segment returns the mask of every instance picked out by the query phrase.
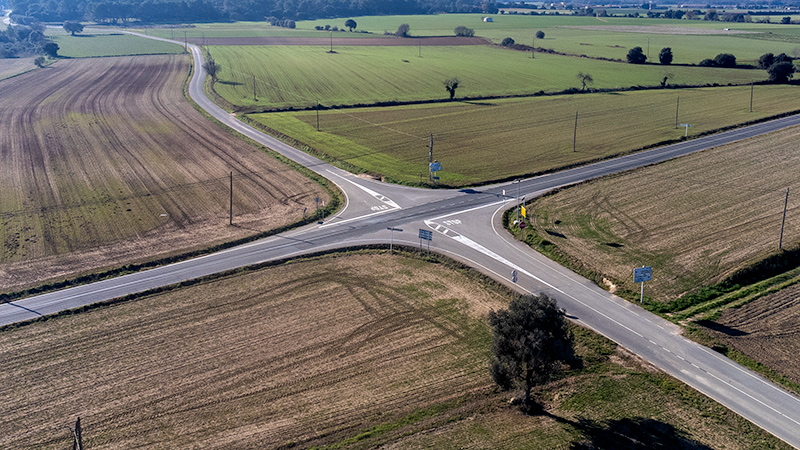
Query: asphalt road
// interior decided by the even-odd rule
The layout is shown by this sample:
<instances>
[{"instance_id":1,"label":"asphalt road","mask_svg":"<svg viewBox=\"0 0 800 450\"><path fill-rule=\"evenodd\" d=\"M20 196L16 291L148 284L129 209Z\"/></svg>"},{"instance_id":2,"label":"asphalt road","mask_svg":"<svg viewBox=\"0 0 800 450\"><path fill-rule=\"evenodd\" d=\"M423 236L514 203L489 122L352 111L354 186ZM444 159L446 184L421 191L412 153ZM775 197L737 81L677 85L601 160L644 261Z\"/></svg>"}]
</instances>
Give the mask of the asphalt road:
<instances>
[{"instance_id":1,"label":"asphalt road","mask_svg":"<svg viewBox=\"0 0 800 450\"><path fill-rule=\"evenodd\" d=\"M202 257L126 276L0 305L0 324L13 323L226 270L327 249L368 244L388 244L391 233L395 244L420 245L418 229L434 231L430 249L464 262L521 291L545 293L554 297L573 320L608 337L652 364L707 395L793 446L800 449L800 399L718 354L680 336L679 327L613 295L522 245L503 230L500 221L501 213L515 202L516 195L531 197L563 185L662 161L711 147L800 124L800 116L790 117L552 174L511 183L464 190L424 190L386 184L361 178L340 170L286 145L243 124L207 99L202 92L202 57L197 47L191 47L197 74L190 83L189 92L194 100L222 123L327 177L337 184L346 195L346 205L341 211L324 222ZM519 277L517 284L511 283L511 270L517 270ZM401 228L402 232L389 232L388 227Z\"/></svg>"}]
</instances>

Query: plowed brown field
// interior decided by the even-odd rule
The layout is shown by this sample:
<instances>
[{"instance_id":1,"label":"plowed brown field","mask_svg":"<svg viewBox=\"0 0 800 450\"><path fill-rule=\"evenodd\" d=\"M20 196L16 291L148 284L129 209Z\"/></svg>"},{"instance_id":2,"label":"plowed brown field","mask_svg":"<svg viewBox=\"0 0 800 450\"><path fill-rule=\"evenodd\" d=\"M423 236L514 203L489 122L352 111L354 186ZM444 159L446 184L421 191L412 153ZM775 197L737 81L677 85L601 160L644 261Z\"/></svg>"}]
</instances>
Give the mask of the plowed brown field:
<instances>
[{"instance_id":1,"label":"plowed brown field","mask_svg":"<svg viewBox=\"0 0 800 450\"><path fill-rule=\"evenodd\" d=\"M170 55L60 61L52 66L0 82L0 121L3 127L0 136L0 290L10 290L41 281L216 243L291 223L302 216L304 207L312 207L316 196L328 198L321 187L252 146L237 139L203 117L183 98L182 85L190 68L187 56ZM228 226L228 172L234 172L234 227Z\"/></svg>"},{"instance_id":2,"label":"plowed brown field","mask_svg":"<svg viewBox=\"0 0 800 450\"><path fill-rule=\"evenodd\" d=\"M714 337L745 354L749 357L786 376L796 383L800 383L800 322L800 285L795 285L775 293L764 296L741 307L726 310L709 330Z\"/></svg>"},{"instance_id":3,"label":"plowed brown field","mask_svg":"<svg viewBox=\"0 0 800 450\"><path fill-rule=\"evenodd\" d=\"M301 447L332 441L424 407L491 385L486 365L488 346L488 325L482 321L490 307L503 307L503 299L455 271L418 260L369 255L345 258L330 258L275 267L100 310L3 332L0 342L0 448L63 449L71 443L66 424L81 415L87 449L138 448L270 449L293 441Z\"/></svg>"}]
</instances>

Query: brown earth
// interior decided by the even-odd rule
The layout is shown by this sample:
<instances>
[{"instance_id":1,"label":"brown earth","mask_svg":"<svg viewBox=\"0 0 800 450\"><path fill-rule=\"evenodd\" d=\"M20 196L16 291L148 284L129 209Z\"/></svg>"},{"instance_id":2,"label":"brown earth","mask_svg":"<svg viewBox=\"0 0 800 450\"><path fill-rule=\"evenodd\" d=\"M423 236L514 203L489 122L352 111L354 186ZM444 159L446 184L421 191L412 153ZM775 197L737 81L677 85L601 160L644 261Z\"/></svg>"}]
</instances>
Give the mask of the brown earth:
<instances>
[{"instance_id":1,"label":"brown earth","mask_svg":"<svg viewBox=\"0 0 800 450\"><path fill-rule=\"evenodd\" d=\"M510 299L467 273L422 260L383 253L316 258L239 274L121 304L0 331L0 449L69 449L72 442L68 426L81 416L85 448L94 450L143 448L178 449L367 448L494 448L539 449L567 448L575 440L624 442L601 448L631 448L628 436L659 443L651 448L708 448L702 442L726 449L786 448L748 422L668 376L641 369L641 362L605 339L576 326L576 352L584 358L587 369L535 389L548 415L525 415L507 402L512 394L494 390L487 368L490 340L487 312L505 306Z\"/></svg>"},{"instance_id":2,"label":"brown earth","mask_svg":"<svg viewBox=\"0 0 800 450\"><path fill-rule=\"evenodd\" d=\"M464 37L447 36L443 37L431 37L409 38L387 37L343 38L333 37L333 46L450 46L473 45L485 45L490 42L486 39L481 37ZM188 39L188 42L200 45L214 45L218 46L233 45L301 45L306 46L311 45L330 46L332 40L328 37L233 37L229 38L221 37L200 38Z\"/></svg>"},{"instance_id":3,"label":"brown earth","mask_svg":"<svg viewBox=\"0 0 800 450\"><path fill-rule=\"evenodd\" d=\"M0 123L4 124L0 140L0 244L0 290L12 290L47 280L210 245L286 225L303 217L303 208L313 209L314 197L329 197L317 184L296 173L261 150L238 139L205 118L183 98L182 87L190 68L187 56L171 55L69 60L0 82ZM234 172L234 227L228 226L229 172Z\"/></svg>"},{"instance_id":4,"label":"brown earth","mask_svg":"<svg viewBox=\"0 0 800 450\"><path fill-rule=\"evenodd\" d=\"M727 345L740 351L749 357L786 376L796 383L800 382L800 319L800 284L795 284L776 293L764 296L741 307L726 310L717 321L709 324L707 329L713 336Z\"/></svg>"},{"instance_id":5,"label":"brown earth","mask_svg":"<svg viewBox=\"0 0 800 450\"><path fill-rule=\"evenodd\" d=\"M267 449L294 442L305 448L370 426L490 385L485 359L486 346L475 345L474 327L480 327L486 336L488 326L476 318L486 316L489 307L503 307L499 295L482 289L479 283L442 266L396 257L368 255L343 258L327 258L275 267L95 311L0 333L0 448L64 449L70 442L66 426L81 415L88 449L141 448Z\"/></svg>"}]
</instances>

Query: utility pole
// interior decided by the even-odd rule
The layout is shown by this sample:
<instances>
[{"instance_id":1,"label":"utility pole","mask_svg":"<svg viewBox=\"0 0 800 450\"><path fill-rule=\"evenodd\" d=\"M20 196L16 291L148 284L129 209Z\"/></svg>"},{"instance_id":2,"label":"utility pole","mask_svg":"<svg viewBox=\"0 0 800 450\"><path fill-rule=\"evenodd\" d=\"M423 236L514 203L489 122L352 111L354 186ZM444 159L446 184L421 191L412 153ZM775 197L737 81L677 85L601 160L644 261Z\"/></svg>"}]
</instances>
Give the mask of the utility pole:
<instances>
[{"instance_id":1,"label":"utility pole","mask_svg":"<svg viewBox=\"0 0 800 450\"><path fill-rule=\"evenodd\" d=\"M333 52L332 35L333 31L330 31L330 49L329 53L333 53Z\"/></svg>"},{"instance_id":2,"label":"utility pole","mask_svg":"<svg viewBox=\"0 0 800 450\"><path fill-rule=\"evenodd\" d=\"M320 131L319 118L319 113L320 105L319 101L317 101L316 114L316 127L317 131Z\"/></svg>"},{"instance_id":3,"label":"utility pole","mask_svg":"<svg viewBox=\"0 0 800 450\"><path fill-rule=\"evenodd\" d=\"M434 163L433 162L433 135L431 132L430 136L429 149L429 182L433 182L432 173L430 169L430 164Z\"/></svg>"},{"instance_id":4,"label":"utility pole","mask_svg":"<svg viewBox=\"0 0 800 450\"><path fill-rule=\"evenodd\" d=\"M253 81L253 98L254 102L257 101L256 82L254 73L252 77Z\"/></svg>"},{"instance_id":5,"label":"utility pole","mask_svg":"<svg viewBox=\"0 0 800 450\"><path fill-rule=\"evenodd\" d=\"M66 427L71 431L73 435L73 450L83 450L82 435L82 431L80 421L80 417L78 417L76 423L75 428Z\"/></svg>"},{"instance_id":6,"label":"utility pole","mask_svg":"<svg viewBox=\"0 0 800 450\"><path fill-rule=\"evenodd\" d=\"M418 43L418 57L421 57L421 43Z\"/></svg>"},{"instance_id":7,"label":"utility pole","mask_svg":"<svg viewBox=\"0 0 800 450\"><path fill-rule=\"evenodd\" d=\"M783 213L783 217L782 221L780 237L779 244L779 250L782 250L782 241L784 230L785 221L787 208L788 204L789 188L787 188L786 191L785 203Z\"/></svg>"},{"instance_id":8,"label":"utility pole","mask_svg":"<svg viewBox=\"0 0 800 450\"><path fill-rule=\"evenodd\" d=\"M679 128L678 127L679 121L678 116L679 118L679 97L678 95L676 106L675 125L675 129Z\"/></svg>"},{"instance_id":9,"label":"utility pole","mask_svg":"<svg viewBox=\"0 0 800 450\"><path fill-rule=\"evenodd\" d=\"M232 220L233 198L233 183L232 172L230 172L229 177L230 196L229 207L229 225L232 225Z\"/></svg>"},{"instance_id":10,"label":"utility pole","mask_svg":"<svg viewBox=\"0 0 800 450\"><path fill-rule=\"evenodd\" d=\"M187 51L187 31L184 31L184 51Z\"/></svg>"},{"instance_id":11,"label":"utility pole","mask_svg":"<svg viewBox=\"0 0 800 450\"><path fill-rule=\"evenodd\" d=\"M534 59L535 57L535 34L532 41L532 47L531 58Z\"/></svg>"},{"instance_id":12,"label":"utility pole","mask_svg":"<svg viewBox=\"0 0 800 450\"><path fill-rule=\"evenodd\" d=\"M576 147L577 131L578 117L578 113L576 110L575 121L574 129L573 144L573 152L576 152Z\"/></svg>"},{"instance_id":13,"label":"utility pole","mask_svg":"<svg viewBox=\"0 0 800 450\"><path fill-rule=\"evenodd\" d=\"M753 111L753 96L754 86L752 82L751 83L751 87L750 104L750 111L748 112L752 113Z\"/></svg>"}]
</instances>

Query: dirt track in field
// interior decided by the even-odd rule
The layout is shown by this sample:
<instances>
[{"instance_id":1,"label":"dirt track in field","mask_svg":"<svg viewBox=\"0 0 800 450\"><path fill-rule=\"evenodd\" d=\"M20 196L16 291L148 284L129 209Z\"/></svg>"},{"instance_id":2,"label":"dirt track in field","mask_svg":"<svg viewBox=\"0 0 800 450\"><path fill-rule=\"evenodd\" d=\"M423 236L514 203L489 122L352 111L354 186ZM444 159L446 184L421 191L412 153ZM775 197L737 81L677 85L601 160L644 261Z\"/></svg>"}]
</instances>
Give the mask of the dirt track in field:
<instances>
[{"instance_id":1,"label":"dirt track in field","mask_svg":"<svg viewBox=\"0 0 800 450\"><path fill-rule=\"evenodd\" d=\"M293 441L301 448L334 442L383 422L394 420L426 406L490 386L486 363L487 343L475 343L475 336L490 333L483 319L490 308L501 308L506 300L483 289L479 283L445 267L386 254L321 259L279 266L95 311L0 333L0 448L65 449L71 444L66 426L81 415L86 447L94 450L143 448L268 449Z\"/></svg>"},{"instance_id":2,"label":"dirt track in field","mask_svg":"<svg viewBox=\"0 0 800 450\"><path fill-rule=\"evenodd\" d=\"M800 383L800 309L800 283L773 294L762 297L741 307L726 310L709 330L712 335L729 346L737 349L751 358L760 362L786 376L796 383Z\"/></svg>"},{"instance_id":3,"label":"dirt track in field","mask_svg":"<svg viewBox=\"0 0 800 450\"><path fill-rule=\"evenodd\" d=\"M479 37L464 37L447 36L443 37L430 37L410 38L388 37L342 38L334 37L332 41L334 47L339 46L448 46L475 45L485 45L489 43L487 39ZM199 45L214 45L218 46L233 45L239 46L244 45L301 45L305 46L314 45L327 46L331 45L331 39L327 37L254 37L220 38L209 37L202 39L188 39L189 42Z\"/></svg>"},{"instance_id":4,"label":"dirt track in field","mask_svg":"<svg viewBox=\"0 0 800 450\"><path fill-rule=\"evenodd\" d=\"M305 207L313 207L314 197L328 198L321 188L256 148L237 139L203 117L183 98L182 87L190 68L188 57L175 55L69 60L0 82L0 122L4 127L0 139L0 244L0 290L11 290L45 280L201 247L285 225L301 218ZM229 172L233 172L235 228L228 226Z\"/></svg>"}]
</instances>

